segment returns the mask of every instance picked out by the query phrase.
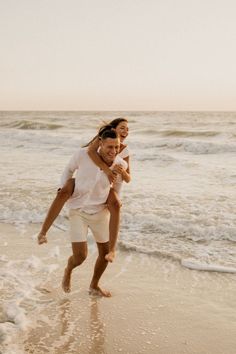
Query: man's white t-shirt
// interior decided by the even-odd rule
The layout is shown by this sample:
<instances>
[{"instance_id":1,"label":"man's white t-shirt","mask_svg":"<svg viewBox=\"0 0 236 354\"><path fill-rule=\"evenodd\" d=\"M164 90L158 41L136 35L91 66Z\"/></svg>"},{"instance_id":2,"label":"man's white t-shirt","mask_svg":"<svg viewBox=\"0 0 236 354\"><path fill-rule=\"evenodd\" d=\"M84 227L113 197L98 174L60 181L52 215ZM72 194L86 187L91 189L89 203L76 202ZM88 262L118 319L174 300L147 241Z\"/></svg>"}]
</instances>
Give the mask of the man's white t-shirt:
<instances>
[{"instance_id":1,"label":"man's white t-shirt","mask_svg":"<svg viewBox=\"0 0 236 354\"><path fill-rule=\"evenodd\" d=\"M105 204L107 200L111 186L109 181L105 173L92 161L87 152L88 148L81 148L74 154L65 169L61 179L61 185L63 186L68 179L72 177L74 172L76 171L75 182L75 188L72 197L68 200L67 205L70 209L80 209L89 214L93 214L103 210L106 206ZM127 169L128 165L119 155L117 155L110 169L116 164L120 164L125 169ZM113 186L114 189L118 191L122 182L121 176L119 174L117 179Z\"/></svg>"}]
</instances>

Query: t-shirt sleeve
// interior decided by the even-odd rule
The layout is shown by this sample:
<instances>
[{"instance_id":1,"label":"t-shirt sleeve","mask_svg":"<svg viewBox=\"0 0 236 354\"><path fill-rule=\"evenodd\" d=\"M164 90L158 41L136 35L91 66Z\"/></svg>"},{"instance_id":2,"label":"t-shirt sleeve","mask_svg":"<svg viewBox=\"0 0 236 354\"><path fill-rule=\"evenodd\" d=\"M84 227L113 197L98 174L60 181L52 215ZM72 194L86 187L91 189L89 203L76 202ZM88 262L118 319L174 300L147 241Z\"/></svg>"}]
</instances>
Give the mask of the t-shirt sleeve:
<instances>
[{"instance_id":1,"label":"t-shirt sleeve","mask_svg":"<svg viewBox=\"0 0 236 354\"><path fill-rule=\"evenodd\" d=\"M72 178L73 174L78 168L80 163L82 151L81 149L80 149L76 151L69 161L69 163L67 164L61 177L60 184L60 188L62 188L64 186L68 179Z\"/></svg>"}]
</instances>

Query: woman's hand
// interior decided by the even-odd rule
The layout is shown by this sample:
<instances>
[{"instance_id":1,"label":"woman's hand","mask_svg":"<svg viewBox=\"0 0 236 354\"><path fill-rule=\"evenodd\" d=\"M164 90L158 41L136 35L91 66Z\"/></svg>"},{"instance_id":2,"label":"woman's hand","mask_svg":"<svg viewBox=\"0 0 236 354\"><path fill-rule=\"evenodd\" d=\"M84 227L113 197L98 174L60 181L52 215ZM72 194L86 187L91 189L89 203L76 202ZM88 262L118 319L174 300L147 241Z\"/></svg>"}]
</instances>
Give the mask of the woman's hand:
<instances>
[{"instance_id":1,"label":"woman's hand","mask_svg":"<svg viewBox=\"0 0 236 354\"><path fill-rule=\"evenodd\" d=\"M121 176L122 180L124 180L127 184L130 180L130 174L122 167L123 166L118 164L114 166L113 171L114 173L122 175Z\"/></svg>"},{"instance_id":2,"label":"woman's hand","mask_svg":"<svg viewBox=\"0 0 236 354\"><path fill-rule=\"evenodd\" d=\"M118 174L120 174L122 177L124 172L125 171L123 167L121 165L117 164L116 164L113 169L113 171L112 169L113 173Z\"/></svg>"}]
</instances>

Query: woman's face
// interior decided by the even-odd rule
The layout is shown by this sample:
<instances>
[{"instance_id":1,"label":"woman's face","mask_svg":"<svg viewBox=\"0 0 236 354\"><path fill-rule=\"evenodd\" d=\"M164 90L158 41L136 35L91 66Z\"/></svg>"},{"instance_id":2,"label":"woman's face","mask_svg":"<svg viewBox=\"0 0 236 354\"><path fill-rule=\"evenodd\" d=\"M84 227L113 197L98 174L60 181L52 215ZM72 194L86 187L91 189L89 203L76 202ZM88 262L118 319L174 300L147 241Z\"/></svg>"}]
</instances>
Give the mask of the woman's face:
<instances>
[{"instance_id":1,"label":"woman's face","mask_svg":"<svg viewBox=\"0 0 236 354\"><path fill-rule=\"evenodd\" d=\"M120 138L121 143L123 142L128 135L129 129L128 127L128 123L124 121L122 122L120 122L116 128L117 129L115 129Z\"/></svg>"}]
</instances>

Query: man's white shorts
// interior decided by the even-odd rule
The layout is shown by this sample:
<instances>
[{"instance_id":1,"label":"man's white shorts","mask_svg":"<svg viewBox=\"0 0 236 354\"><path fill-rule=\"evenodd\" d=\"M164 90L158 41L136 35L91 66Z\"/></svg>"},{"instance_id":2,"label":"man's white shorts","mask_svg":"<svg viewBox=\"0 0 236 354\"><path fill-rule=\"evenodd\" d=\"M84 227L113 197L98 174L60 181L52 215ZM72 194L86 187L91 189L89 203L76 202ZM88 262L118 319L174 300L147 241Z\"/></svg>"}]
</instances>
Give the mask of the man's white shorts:
<instances>
[{"instance_id":1,"label":"man's white shorts","mask_svg":"<svg viewBox=\"0 0 236 354\"><path fill-rule=\"evenodd\" d=\"M108 209L104 208L103 210L97 213L93 214L88 214L84 212L79 209L70 209L69 213L70 227L70 232L69 230L71 242L87 242L88 227L90 229L94 237L96 242L100 243L104 243L109 241L109 229L110 213Z\"/></svg>"}]
</instances>

